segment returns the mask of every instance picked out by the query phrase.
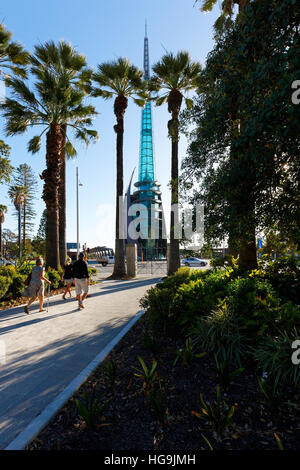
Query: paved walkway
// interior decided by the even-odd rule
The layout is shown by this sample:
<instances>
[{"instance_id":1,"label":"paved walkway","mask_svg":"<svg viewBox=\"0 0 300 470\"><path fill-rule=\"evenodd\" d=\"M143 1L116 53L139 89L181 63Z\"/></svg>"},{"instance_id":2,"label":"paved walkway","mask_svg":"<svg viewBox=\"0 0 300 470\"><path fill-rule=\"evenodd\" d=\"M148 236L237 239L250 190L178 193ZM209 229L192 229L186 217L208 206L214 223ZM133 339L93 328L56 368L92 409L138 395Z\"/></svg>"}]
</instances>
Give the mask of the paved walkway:
<instances>
[{"instance_id":1,"label":"paved walkway","mask_svg":"<svg viewBox=\"0 0 300 470\"><path fill-rule=\"evenodd\" d=\"M91 287L89 296L85 303L86 309L77 311L77 302L73 299L63 301L60 295L50 299L49 312L38 313L38 304L31 305L31 314L27 316L21 306L0 313L0 346L6 350L6 364L0 364L0 449L4 449L20 432L55 399L81 371L85 368L140 310L138 301L149 288L158 281L158 277L147 279L143 278L127 281L107 281Z\"/></svg>"}]
</instances>

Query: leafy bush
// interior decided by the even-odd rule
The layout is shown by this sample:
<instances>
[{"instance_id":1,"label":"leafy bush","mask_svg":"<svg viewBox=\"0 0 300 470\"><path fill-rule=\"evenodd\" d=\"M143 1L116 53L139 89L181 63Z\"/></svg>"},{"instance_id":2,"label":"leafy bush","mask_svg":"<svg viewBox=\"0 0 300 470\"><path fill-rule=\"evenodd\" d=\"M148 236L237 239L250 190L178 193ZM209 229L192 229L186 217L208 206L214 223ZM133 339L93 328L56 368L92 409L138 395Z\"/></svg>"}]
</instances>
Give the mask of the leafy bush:
<instances>
[{"instance_id":1,"label":"leafy bush","mask_svg":"<svg viewBox=\"0 0 300 470\"><path fill-rule=\"evenodd\" d=\"M225 297L227 291L228 279L223 273L219 272L215 273L211 273L203 279L199 278L195 280L189 280L189 282L179 287L177 293L174 298L173 304L171 309L172 319L179 327L182 331L186 331L195 324L195 322L199 316L205 315L218 305L219 301Z\"/></svg>"},{"instance_id":2,"label":"leafy bush","mask_svg":"<svg viewBox=\"0 0 300 470\"><path fill-rule=\"evenodd\" d=\"M215 269L231 267L232 268L237 269L238 265L237 263L237 259L232 256L227 254L227 255L222 256L215 258L211 258L210 263L211 266Z\"/></svg>"},{"instance_id":3,"label":"leafy bush","mask_svg":"<svg viewBox=\"0 0 300 470\"><path fill-rule=\"evenodd\" d=\"M273 381L274 389L276 389L278 385L288 384L296 386L300 384L300 364L297 365L293 364L291 356L293 352L292 347L292 343L300 338L300 330L295 327L289 331L283 330L278 330L277 334L273 336L268 336L255 347L253 347L253 356L257 363L259 369L267 373L269 379Z\"/></svg>"},{"instance_id":4,"label":"leafy bush","mask_svg":"<svg viewBox=\"0 0 300 470\"><path fill-rule=\"evenodd\" d=\"M166 332L168 327L170 327L169 333L171 333L174 328L172 324L170 324L169 317L169 312L173 297L172 291L164 288L160 288L157 286L149 289L144 297L140 301L140 306L146 310L149 316L150 321L154 329Z\"/></svg>"},{"instance_id":5,"label":"leafy bush","mask_svg":"<svg viewBox=\"0 0 300 470\"><path fill-rule=\"evenodd\" d=\"M30 261L26 261L21 264L21 265L17 267L17 271L19 274L28 276L31 271L33 266L35 266L35 262Z\"/></svg>"},{"instance_id":6,"label":"leafy bush","mask_svg":"<svg viewBox=\"0 0 300 470\"><path fill-rule=\"evenodd\" d=\"M247 358L249 354L249 340L246 332L238 321L236 316L225 301L223 304L202 318L199 318L195 327L191 328L190 333L194 338L194 344L204 350L211 353L215 353L220 360L228 361L228 363L236 365L240 367L243 362L243 358Z\"/></svg>"},{"instance_id":7,"label":"leafy bush","mask_svg":"<svg viewBox=\"0 0 300 470\"><path fill-rule=\"evenodd\" d=\"M56 289L62 286L63 284L61 280L61 278L62 272L60 272L54 269L49 267L47 270L45 278L46 277L47 277L51 283L51 289Z\"/></svg>"},{"instance_id":8,"label":"leafy bush","mask_svg":"<svg viewBox=\"0 0 300 470\"><path fill-rule=\"evenodd\" d=\"M85 392L83 397L85 401L81 401L77 399L75 401L80 415L84 420L88 428L93 430L97 428L102 414L109 404L110 400L100 405L101 397L100 393L96 397L96 392L94 388L91 396L88 396L86 392Z\"/></svg>"},{"instance_id":9,"label":"leafy bush","mask_svg":"<svg viewBox=\"0 0 300 470\"><path fill-rule=\"evenodd\" d=\"M224 272L198 271L191 271L186 268L182 268L173 276L171 276L155 287L150 289L141 301L141 306L146 309L153 324L155 326L171 334L176 333L186 333L190 327L194 324L199 316L207 314L211 309L216 307L220 299L225 297L230 279Z\"/></svg>"},{"instance_id":10,"label":"leafy bush","mask_svg":"<svg viewBox=\"0 0 300 470\"><path fill-rule=\"evenodd\" d=\"M200 398L202 406L201 411L197 412L193 411L192 414L200 419L210 423L214 426L216 432L220 438L223 438L224 434L229 426L231 426L233 420L233 416L236 410L237 406L236 404L230 407L222 400L221 395L220 389L221 388L217 387L217 399L215 403L210 402L206 403L204 399L202 394L200 394Z\"/></svg>"},{"instance_id":11,"label":"leafy bush","mask_svg":"<svg viewBox=\"0 0 300 470\"><path fill-rule=\"evenodd\" d=\"M11 278L7 276L0 274L0 299L3 299L9 288L11 283Z\"/></svg>"},{"instance_id":12,"label":"leafy bush","mask_svg":"<svg viewBox=\"0 0 300 470\"><path fill-rule=\"evenodd\" d=\"M163 282L157 285L157 288L166 289L176 292L179 286L180 286L184 283L188 282L191 273L190 268L186 267L180 267L175 274L164 279Z\"/></svg>"},{"instance_id":13,"label":"leafy bush","mask_svg":"<svg viewBox=\"0 0 300 470\"><path fill-rule=\"evenodd\" d=\"M0 276L4 276L10 279L14 279L12 278L17 274L17 270L14 266L10 265L8 266L1 266L0 269Z\"/></svg>"},{"instance_id":14,"label":"leafy bush","mask_svg":"<svg viewBox=\"0 0 300 470\"><path fill-rule=\"evenodd\" d=\"M22 297L24 292L25 286L24 282L27 276L24 276L20 274L16 274L12 279L11 283L10 283L8 291L6 295L7 297L11 297L14 299Z\"/></svg>"},{"instance_id":15,"label":"leafy bush","mask_svg":"<svg viewBox=\"0 0 300 470\"><path fill-rule=\"evenodd\" d=\"M88 267L88 270L90 278L94 277L96 276L98 271L97 270L96 268L92 267Z\"/></svg>"},{"instance_id":16,"label":"leafy bush","mask_svg":"<svg viewBox=\"0 0 300 470\"><path fill-rule=\"evenodd\" d=\"M252 272L250 276L268 280L276 291L279 297L286 301L290 300L296 304L300 304L300 266L294 257L285 257L279 258L274 261L267 255L263 255L262 259L259 262L259 269Z\"/></svg>"}]
</instances>

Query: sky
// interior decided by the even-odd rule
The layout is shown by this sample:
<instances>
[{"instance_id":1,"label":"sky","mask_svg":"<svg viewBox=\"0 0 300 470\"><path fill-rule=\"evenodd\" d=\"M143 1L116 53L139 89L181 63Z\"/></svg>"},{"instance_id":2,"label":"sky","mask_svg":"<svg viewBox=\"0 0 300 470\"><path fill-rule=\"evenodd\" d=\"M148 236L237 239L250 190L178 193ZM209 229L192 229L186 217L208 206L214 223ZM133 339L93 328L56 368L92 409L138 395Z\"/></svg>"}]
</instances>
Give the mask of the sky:
<instances>
[{"instance_id":1,"label":"sky","mask_svg":"<svg viewBox=\"0 0 300 470\"><path fill-rule=\"evenodd\" d=\"M157 63L166 51L176 53L180 50L188 51L192 59L205 65L206 56L213 48L213 24L221 12L218 4L211 13L202 13L192 0L106 0L53 0L46 2L39 0L11 0L0 5L0 20L13 35L13 39L20 42L29 52L33 52L34 45L51 40L58 41L63 39L71 43L78 51L87 57L88 65L95 69L100 63L126 57L139 68L143 69L143 50L146 19L149 42L150 65ZM93 126L99 133L99 140L87 148L76 142L77 158L67 162L67 241L75 243L77 238L76 185L76 170L78 166L81 184L79 210L80 243L89 247L102 246L114 247L116 175L116 137L113 127L115 123L112 101L90 98L89 102L95 106L98 113ZM159 107L153 106L154 147L156 163L157 178L161 184L163 205L167 224L170 205L170 191L168 185L170 178L171 147L167 129L168 114L166 105ZM42 198L42 181L39 177L45 167L45 140L39 153L33 156L27 152L27 143L34 134L31 130L21 136L5 137L3 118L0 117L0 138L11 146L11 162L14 168L25 162L32 167L38 181L38 191L35 203L36 218L35 235L45 206ZM137 180L138 169L141 110L131 100L125 115L124 154L124 190L128 184L132 171L136 168L133 183ZM8 186L3 184L0 188L0 203L9 206L3 226L17 233L17 222L13 215L13 207L7 195ZM179 143L179 159L184 158L188 142L182 136Z\"/></svg>"}]
</instances>

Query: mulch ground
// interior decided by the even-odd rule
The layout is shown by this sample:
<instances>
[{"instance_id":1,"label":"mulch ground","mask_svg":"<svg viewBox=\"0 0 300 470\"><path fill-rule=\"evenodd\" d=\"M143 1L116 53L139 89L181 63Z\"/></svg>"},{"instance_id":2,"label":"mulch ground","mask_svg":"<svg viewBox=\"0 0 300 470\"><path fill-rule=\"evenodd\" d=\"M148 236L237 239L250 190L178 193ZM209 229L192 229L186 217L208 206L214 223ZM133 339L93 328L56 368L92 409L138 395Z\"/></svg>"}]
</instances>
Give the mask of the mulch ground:
<instances>
[{"instance_id":1,"label":"mulch ground","mask_svg":"<svg viewBox=\"0 0 300 470\"><path fill-rule=\"evenodd\" d=\"M216 389L218 382L214 359L208 356L197 359L188 366L184 366L181 359L174 364L179 348L184 348L184 344L177 340L156 336L157 373L161 380L161 384L166 393L165 398L165 424L158 421L158 415L151 407L143 386L143 380L134 375L141 366L137 357L142 357L148 367L152 365L153 355L144 335L152 335L145 315L135 325L112 351L105 360L27 448L29 450L70 450L135 451L139 450L150 451L184 451L207 450L209 446L204 437L208 440L214 450L279 450L274 434L279 435L285 450L300 450L300 426L299 391L285 390L284 402L289 401L297 405L292 406L283 403L274 410L270 410L257 384L257 376L245 371L234 380L226 391L222 391L222 397L227 404L236 406L232 424L226 431L221 440L216 433L213 425L198 418L193 412L201 412L200 392L212 404L216 399ZM83 402L85 391L91 396L93 389L101 398L101 403L109 402L95 429L89 429L80 415L75 400ZM107 377L105 365L109 360L117 364L116 377L113 388Z\"/></svg>"}]
</instances>

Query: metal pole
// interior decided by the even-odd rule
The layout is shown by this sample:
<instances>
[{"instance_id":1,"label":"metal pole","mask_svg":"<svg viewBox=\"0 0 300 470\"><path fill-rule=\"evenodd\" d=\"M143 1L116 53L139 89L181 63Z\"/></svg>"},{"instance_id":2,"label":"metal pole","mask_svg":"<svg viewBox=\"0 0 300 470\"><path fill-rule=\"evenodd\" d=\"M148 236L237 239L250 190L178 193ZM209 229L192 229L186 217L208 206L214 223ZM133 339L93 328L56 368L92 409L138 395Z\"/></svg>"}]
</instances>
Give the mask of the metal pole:
<instances>
[{"instance_id":1,"label":"metal pole","mask_svg":"<svg viewBox=\"0 0 300 470\"><path fill-rule=\"evenodd\" d=\"M77 259L79 259L79 222L79 175L78 166L76 169L76 179L77 197Z\"/></svg>"}]
</instances>

